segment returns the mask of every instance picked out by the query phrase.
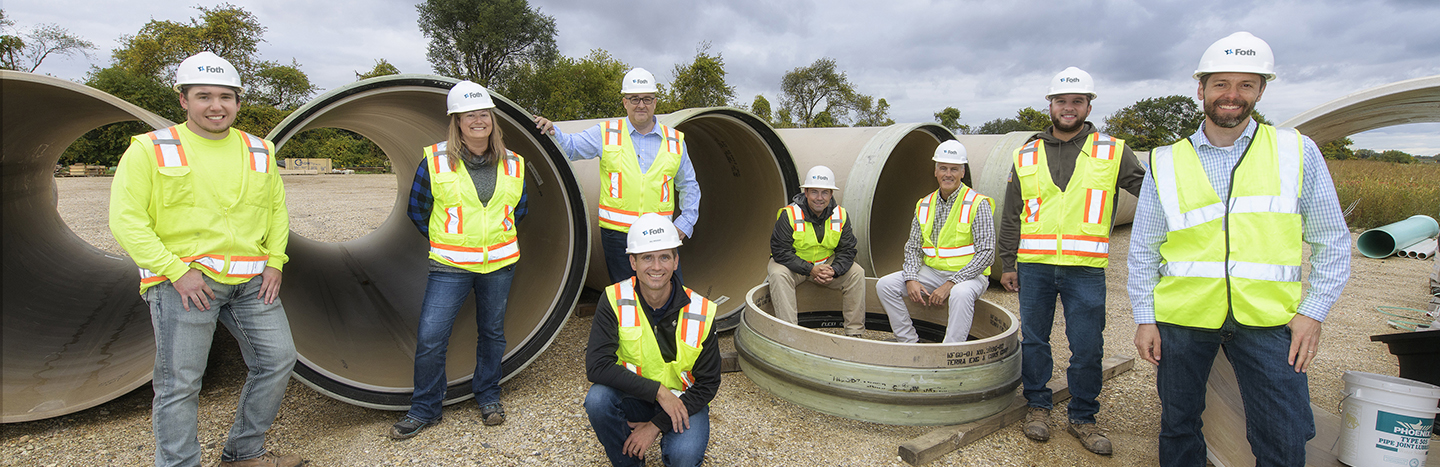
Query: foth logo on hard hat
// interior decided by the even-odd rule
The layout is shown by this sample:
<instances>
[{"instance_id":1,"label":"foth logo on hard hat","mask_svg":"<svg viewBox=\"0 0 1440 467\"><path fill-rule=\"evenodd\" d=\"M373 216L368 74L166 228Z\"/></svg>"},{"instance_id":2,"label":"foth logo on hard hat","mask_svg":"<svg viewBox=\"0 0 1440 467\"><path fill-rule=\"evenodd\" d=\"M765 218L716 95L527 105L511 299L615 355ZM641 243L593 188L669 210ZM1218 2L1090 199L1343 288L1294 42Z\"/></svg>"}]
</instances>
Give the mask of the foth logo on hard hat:
<instances>
[{"instance_id":1,"label":"foth logo on hard hat","mask_svg":"<svg viewBox=\"0 0 1440 467\"><path fill-rule=\"evenodd\" d=\"M484 97L484 94L479 92L470 92L463 95L463 97L467 99L474 98L480 98Z\"/></svg>"},{"instance_id":2,"label":"foth logo on hard hat","mask_svg":"<svg viewBox=\"0 0 1440 467\"><path fill-rule=\"evenodd\" d=\"M642 78L632 78L632 83L639 84L649 84L649 80Z\"/></svg>"},{"instance_id":3,"label":"foth logo on hard hat","mask_svg":"<svg viewBox=\"0 0 1440 467\"><path fill-rule=\"evenodd\" d=\"M1081 81L1079 78L1075 77L1062 77L1059 81L1063 83L1077 83Z\"/></svg>"},{"instance_id":4,"label":"foth logo on hard hat","mask_svg":"<svg viewBox=\"0 0 1440 467\"><path fill-rule=\"evenodd\" d=\"M1224 51L1226 55L1252 56L1254 56L1257 54L1255 50L1251 49L1227 49Z\"/></svg>"},{"instance_id":5,"label":"foth logo on hard hat","mask_svg":"<svg viewBox=\"0 0 1440 467\"><path fill-rule=\"evenodd\" d=\"M661 234L666 231L662 228L651 228L653 229L648 229L641 232L642 235Z\"/></svg>"},{"instance_id":6,"label":"foth logo on hard hat","mask_svg":"<svg viewBox=\"0 0 1440 467\"><path fill-rule=\"evenodd\" d=\"M830 179L829 178L823 175L821 175L817 174L812 177L814 179L823 181L827 181Z\"/></svg>"},{"instance_id":7,"label":"foth logo on hard hat","mask_svg":"<svg viewBox=\"0 0 1440 467\"><path fill-rule=\"evenodd\" d=\"M212 73L225 73L224 69L220 67L208 66L197 66L198 71Z\"/></svg>"}]
</instances>

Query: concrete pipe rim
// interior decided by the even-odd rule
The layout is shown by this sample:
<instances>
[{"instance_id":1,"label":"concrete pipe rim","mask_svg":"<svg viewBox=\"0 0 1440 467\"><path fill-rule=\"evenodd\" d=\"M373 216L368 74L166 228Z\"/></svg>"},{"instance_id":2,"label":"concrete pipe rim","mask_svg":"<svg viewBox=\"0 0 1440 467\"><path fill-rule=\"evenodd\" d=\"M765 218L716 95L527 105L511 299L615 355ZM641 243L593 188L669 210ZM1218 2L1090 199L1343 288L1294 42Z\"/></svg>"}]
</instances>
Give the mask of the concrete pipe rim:
<instances>
[{"instance_id":1,"label":"concrete pipe rim","mask_svg":"<svg viewBox=\"0 0 1440 467\"><path fill-rule=\"evenodd\" d=\"M502 356L500 384L505 382L538 358L551 344L568 319L579 298L589 257L589 241L572 241L568 249L559 250L567 260L560 270L565 279L538 324L525 335L506 339L511 343L522 341ZM354 100L380 95L388 89L398 92L413 90L436 93L442 98L458 80L434 75L404 74L370 78L325 93L293 112L270 133L268 138L280 146L326 113L343 107ZM496 109L527 134L506 134L507 143L516 138L530 138L538 147L540 154L527 155L527 165L532 167L545 163L556 170L554 179L562 186L545 188L562 190L571 237L588 239L590 227L585 219L583 194L567 160L553 138L542 135L529 124L532 114L503 96L492 94ZM371 384L340 376L308 358L302 351L293 372L304 384L325 395L358 406L387 410L406 410L409 406L413 388ZM442 403L448 405L474 398L471 388L473 369L459 377L448 380ZM400 211L398 204L390 209L392 218ZM408 183L396 188L408 194ZM523 286L518 279L512 286L512 291ZM506 311L514 311L512 302ZM457 322L455 333L461 333Z\"/></svg>"}]
</instances>

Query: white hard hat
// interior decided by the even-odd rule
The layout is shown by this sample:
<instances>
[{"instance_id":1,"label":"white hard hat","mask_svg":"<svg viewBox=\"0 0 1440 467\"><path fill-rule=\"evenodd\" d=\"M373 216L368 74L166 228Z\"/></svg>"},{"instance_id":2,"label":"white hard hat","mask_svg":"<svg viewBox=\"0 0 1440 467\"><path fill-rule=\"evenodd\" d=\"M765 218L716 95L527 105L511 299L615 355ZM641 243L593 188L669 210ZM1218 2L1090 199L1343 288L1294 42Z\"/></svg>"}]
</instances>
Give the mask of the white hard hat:
<instances>
[{"instance_id":1,"label":"white hard hat","mask_svg":"<svg viewBox=\"0 0 1440 467\"><path fill-rule=\"evenodd\" d=\"M667 217L654 213L644 213L630 227L627 237L627 254L637 254L679 247L681 243L678 230Z\"/></svg>"},{"instance_id":2,"label":"white hard hat","mask_svg":"<svg viewBox=\"0 0 1440 467\"><path fill-rule=\"evenodd\" d=\"M805 178L805 182L801 186L802 189L807 188L812 188L838 190L838 188L835 184L835 177L833 171L827 167L823 166L815 166L808 171Z\"/></svg>"},{"instance_id":3,"label":"white hard hat","mask_svg":"<svg viewBox=\"0 0 1440 467\"><path fill-rule=\"evenodd\" d=\"M1274 57L1271 47L1263 40L1247 32L1242 31L1230 35L1215 42L1206 49L1193 76L1197 80L1207 74L1221 72L1230 72L1253 73L1261 75L1268 81L1274 81L1277 77L1274 72Z\"/></svg>"},{"instance_id":4,"label":"white hard hat","mask_svg":"<svg viewBox=\"0 0 1440 467\"><path fill-rule=\"evenodd\" d=\"M621 94L654 93L658 92L655 78L653 74L642 68L635 68L625 73L622 83Z\"/></svg>"},{"instance_id":5,"label":"white hard hat","mask_svg":"<svg viewBox=\"0 0 1440 467\"><path fill-rule=\"evenodd\" d=\"M447 96L447 114L454 114L484 109L491 109L496 107L489 93L483 86L467 80L459 82L450 89Z\"/></svg>"},{"instance_id":6,"label":"white hard hat","mask_svg":"<svg viewBox=\"0 0 1440 467\"><path fill-rule=\"evenodd\" d=\"M243 92L240 75L231 63L209 51L204 51L184 59L179 65L176 72L176 82L173 87L175 91L179 92L182 85L216 85L236 88L238 92Z\"/></svg>"},{"instance_id":7,"label":"white hard hat","mask_svg":"<svg viewBox=\"0 0 1440 467\"><path fill-rule=\"evenodd\" d=\"M1065 69L1055 76L1051 82L1049 93L1045 96L1048 98L1058 95L1067 94L1087 94L1092 101L1098 96L1094 91L1094 82L1090 74L1074 66Z\"/></svg>"},{"instance_id":8,"label":"white hard hat","mask_svg":"<svg viewBox=\"0 0 1440 467\"><path fill-rule=\"evenodd\" d=\"M932 159L937 162L955 164L968 164L967 152L963 144L956 140L948 140L940 144L936 149Z\"/></svg>"}]
</instances>

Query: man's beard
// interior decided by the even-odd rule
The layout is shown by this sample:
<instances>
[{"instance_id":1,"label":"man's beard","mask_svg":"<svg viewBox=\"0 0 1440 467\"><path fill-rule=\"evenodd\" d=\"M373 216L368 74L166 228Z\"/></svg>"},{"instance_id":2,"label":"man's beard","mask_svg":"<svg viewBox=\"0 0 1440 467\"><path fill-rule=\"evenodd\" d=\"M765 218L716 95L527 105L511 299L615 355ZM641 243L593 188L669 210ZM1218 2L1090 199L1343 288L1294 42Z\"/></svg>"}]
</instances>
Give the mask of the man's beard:
<instances>
[{"instance_id":1,"label":"man's beard","mask_svg":"<svg viewBox=\"0 0 1440 467\"><path fill-rule=\"evenodd\" d=\"M1251 102L1246 102L1240 99L1219 99L1205 105L1205 113L1209 120L1213 122L1217 125L1224 128L1233 128L1244 122L1253 113L1255 103ZM1232 117L1222 118L1219 114L1219 107L1222 105L1242 105L1242 109L1236 116Z\"/></svg>"},{"instance_id":2,"label":"man's beard","mask_svg":"<svg viewBox=\"0 0 1440 467\"><path fill-rule=\"evenodd\" d=\"M1075 123L1068 127L1063 126L1058 118L1053 114L1051 114L1051 121L1054 128L1058 131L1064 133L1076 132L1084 126L1085 122L1085 118L1077 118Z\"/></svg>"}]
</instances>

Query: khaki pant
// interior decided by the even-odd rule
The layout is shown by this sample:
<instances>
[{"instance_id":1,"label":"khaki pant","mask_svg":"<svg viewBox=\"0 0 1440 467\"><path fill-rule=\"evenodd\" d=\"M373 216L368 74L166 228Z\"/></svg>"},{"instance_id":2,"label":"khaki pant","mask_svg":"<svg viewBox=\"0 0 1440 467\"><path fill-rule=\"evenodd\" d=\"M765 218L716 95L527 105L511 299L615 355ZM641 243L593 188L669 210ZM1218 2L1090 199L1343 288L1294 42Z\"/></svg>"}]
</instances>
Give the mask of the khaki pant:
<instances>
[{"instance_id":1,"label":"khaki pant","mask_svg":"<svg viewBox=\"0 0 1440 467\"><path fill-rule=\"evenodd\" d=\"M842 294L842 310L846 335L858 335L864 332L866 291L863 268L857 264L853 264L844 274L821 286L834 290L840 290ZM810 276L796 273L770 259L767 266L767 275L772 306L776 317L793 324L798 324L797 306L795 290L797 285L807 280Z\"/></svg>"}]
</instances>

